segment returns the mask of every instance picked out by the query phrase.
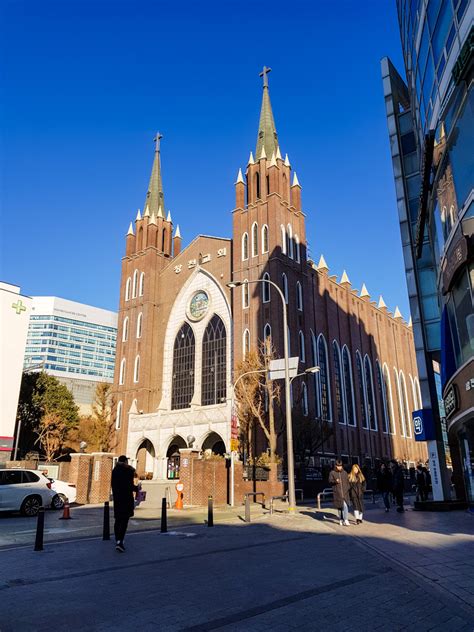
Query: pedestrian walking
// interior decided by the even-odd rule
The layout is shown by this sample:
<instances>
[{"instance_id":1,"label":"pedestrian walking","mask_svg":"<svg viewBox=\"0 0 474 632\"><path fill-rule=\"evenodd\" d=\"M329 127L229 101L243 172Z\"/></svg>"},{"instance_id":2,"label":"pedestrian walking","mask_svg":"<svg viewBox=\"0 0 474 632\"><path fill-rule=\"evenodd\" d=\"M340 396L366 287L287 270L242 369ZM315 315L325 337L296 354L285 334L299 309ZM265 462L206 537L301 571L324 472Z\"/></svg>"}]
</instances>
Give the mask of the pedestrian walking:
<instances>
[{"instance_id":1,"label":"pedestrian walking","mask_svg":"<svg viewBox=\"0 0 474 632\"><path fill-rule=\"evenodd\" d=\"M342 461L337 460L335 464L334 469L330 472L328 481L333 489L333 506L338 509L340 513L340 525L349 526L350 524L348 518L349 492L349 485L348 474L343 468Z\"/></svg>"},{"instance_id":2,"label":"pedestrian walking","mask_svg":"<svg viewBox=\"0 0 474 632\"><path fill-rule=\"evenodd\" d=\"M392 480L392 488L394 496L396 501L397 507L397 512L401 513L404 512L403 502L404 488L404 476L403 471L398 462L394 458L391 462Z\"/></svg>"},{"instance_id":3,"label":"pedestrian walking","mask_svg":"<svg viewBox=\"0 0 474 632\"><path fill-rule=\"evenodd\" d=\"M425 466L423 466L422 469L425 476L426 488L426 501L428 498L429 494L432 490L432 482L431 475L429 469Z\"/></svg>"},{"instance_id":4,"label":"pedestrian walking","mask_svg":"<svg viewBox=\"0 0 474 632\"><path fill-rule=\"evenodd\" d=\"M114 508L114 531L116 542L116 550L120 552L125 552L124 540L128 525L129 518L134 515L134 492L138 491L138 487L134 483L135 469L128 465L128 458L122 454L118 459L117 463L112 472L112 488Z\"/></svg>"},{"instance_id":5,"label":"pedestrian walking","mask_svg":"<svg viewBox=\"0 0 474 632\"><path fill-rule=\"evenodd\" d=\"M364 494L366 487L366 480L358 464L354 464L348 477L349 485L349 493L353 508L355 519L356 517L356 524L361 524L363 520L364 504Z\"/></svg>"},{"instance_id":6,"label":"pedestrian walking","mask_svg":"<svg viewBox=\"0 0 474 632\"><path fill-rule=\"evenodd\" d=\"M377 489L382 495L383 502L385 507L385 512L389 512L390 508L390 495L393 489L392 474L389 467L384 463L382 463L377 477Z\"/></svg>"},{"instance_id":7,"label":"pedestrian walking","mask_svg":"<svg viewBox=\"0 0 474 632\"><path fill-rule=\"evenodd\" d=\"M419 464L416 470L416 480L417 498L422 502L427 500L427 482L425 473L423 470L423 465Z\"/></svg>"}]
</instances>

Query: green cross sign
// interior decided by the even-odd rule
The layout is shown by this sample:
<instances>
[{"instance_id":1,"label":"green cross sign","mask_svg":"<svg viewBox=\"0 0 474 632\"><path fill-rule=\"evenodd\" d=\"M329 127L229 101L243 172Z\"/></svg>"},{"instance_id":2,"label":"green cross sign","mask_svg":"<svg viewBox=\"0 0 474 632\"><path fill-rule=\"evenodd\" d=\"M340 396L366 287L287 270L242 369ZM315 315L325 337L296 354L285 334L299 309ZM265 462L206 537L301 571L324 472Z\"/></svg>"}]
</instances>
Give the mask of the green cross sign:
<instances>
[{"instance_id":1,"label":"green cross sign","mask_svg":"<svg viewBox=\"0 0 474 632\"><path fill-rule=\"evenodd\" d=\"M26 311L26 306L22 304L22 302L20 298L17 302L18 303L13 303L11 307L16 310L16 314L18 315L22 313L20 312Z\"/></svg>"}]
</instances>

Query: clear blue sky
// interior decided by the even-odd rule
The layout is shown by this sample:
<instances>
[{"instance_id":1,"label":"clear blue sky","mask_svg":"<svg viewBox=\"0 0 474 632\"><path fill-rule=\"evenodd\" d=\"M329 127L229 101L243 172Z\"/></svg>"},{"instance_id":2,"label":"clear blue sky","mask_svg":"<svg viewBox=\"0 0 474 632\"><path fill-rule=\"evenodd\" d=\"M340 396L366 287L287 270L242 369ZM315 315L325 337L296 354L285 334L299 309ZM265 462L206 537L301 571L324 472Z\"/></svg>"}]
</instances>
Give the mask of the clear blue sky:
<instances>
[{"instance_id":1,"label":"clear blue sky","mask_svg":"<svg viewBox=\"0 0 474 632\"><path fill-rule=\"evenodd\" d=\"M261 96L260 67L271 66L270 91L282 152L287 152L301 182L310 251L316 261L323 252L333 275L346 270L355 288L365 282L374 300L382 293L390 310L398 303L405 317L409 315L381 83L380 58L387 54L402 68L395 0L226 1L220 2L87 0L3 1L1 44L6 71L2 78L4 134L3 139L2 234L2 280L19 284L27 295L55 295L110 309L117 309L120 271L128 224L143 203L153 158L153 137L157 129L163 133L162 156L165 201L187 244L198 232L230 237L235 175L255 146Z\"/></svg>"}]
</instances>

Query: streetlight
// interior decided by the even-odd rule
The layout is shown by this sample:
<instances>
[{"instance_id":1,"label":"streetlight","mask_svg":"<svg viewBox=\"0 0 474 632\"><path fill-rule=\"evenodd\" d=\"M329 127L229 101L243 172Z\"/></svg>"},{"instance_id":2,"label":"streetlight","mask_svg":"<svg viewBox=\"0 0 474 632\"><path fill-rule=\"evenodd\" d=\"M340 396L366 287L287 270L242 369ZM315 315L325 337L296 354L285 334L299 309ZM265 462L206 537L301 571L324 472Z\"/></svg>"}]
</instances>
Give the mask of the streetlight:
<instances>
[{"instance_id":1,"label":"streetlight","mask_svg":"<svg viewBox=\"0 0 474 632\"><path fill-rule=\"evenodd\" d=\"M264 279L258 279L242 282L242 281L226 283L227 287L233 289L241 286L245 284L260 283L267 283L273 286L276 290L282 302L283 310L284 359L285 373L285 390L287 445L288 490L289 513L294 513L296 509L295 482L294 473L294 463L293 440L290 394L289 360L288 349L287 305L284 294L276 283L270 280Z\"/></svg>"}]
</instances>

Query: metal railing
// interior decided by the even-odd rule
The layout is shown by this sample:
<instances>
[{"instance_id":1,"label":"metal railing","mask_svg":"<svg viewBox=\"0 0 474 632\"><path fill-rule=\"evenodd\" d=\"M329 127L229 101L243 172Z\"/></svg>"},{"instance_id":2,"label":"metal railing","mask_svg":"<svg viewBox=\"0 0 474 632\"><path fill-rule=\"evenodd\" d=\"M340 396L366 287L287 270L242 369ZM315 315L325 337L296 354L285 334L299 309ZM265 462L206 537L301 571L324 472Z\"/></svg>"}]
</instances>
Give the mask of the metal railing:
<instances>
[{"instance_id":1,"label":"metal railing","mask_svg":"<svg viewBox=\"0 0 474 632\"><path fill-rule=\"evenodd\" d=\"M321 510L321 497L329 496L333 496L333 489L331 488L325 488L325 489L317 494L317 509ZM366 489L364 493L365 494L372 494L372 501L374 505L376 501L375 495L375 491L374 490Z\"/></svg>"}]
</instances>

